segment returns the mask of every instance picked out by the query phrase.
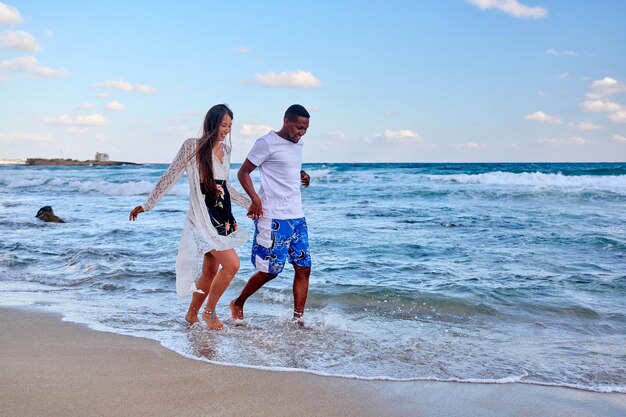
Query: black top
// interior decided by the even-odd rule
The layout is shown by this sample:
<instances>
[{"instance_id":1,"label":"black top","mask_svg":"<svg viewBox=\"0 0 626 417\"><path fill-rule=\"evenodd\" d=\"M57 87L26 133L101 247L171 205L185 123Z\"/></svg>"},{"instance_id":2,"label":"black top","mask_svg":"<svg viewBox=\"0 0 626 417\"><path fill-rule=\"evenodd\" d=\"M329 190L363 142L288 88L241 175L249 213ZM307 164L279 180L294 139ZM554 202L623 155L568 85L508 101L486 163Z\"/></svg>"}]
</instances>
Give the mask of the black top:
<instances>
[{"instance_id":1,"label":"black top","mask_svg":"<svg viewBox=\"0 0 626 417\"><path fill-rule=\"evenodd\" d=\"M226 185L226 180L215 180L217 186L220 192L217 200L204 184L201 184L201 190L205 198L205 203L213 225L220 235L226 236L234 231L236 222L232 213L232 210L230 194Z\"/></svg>"}]
</instances>

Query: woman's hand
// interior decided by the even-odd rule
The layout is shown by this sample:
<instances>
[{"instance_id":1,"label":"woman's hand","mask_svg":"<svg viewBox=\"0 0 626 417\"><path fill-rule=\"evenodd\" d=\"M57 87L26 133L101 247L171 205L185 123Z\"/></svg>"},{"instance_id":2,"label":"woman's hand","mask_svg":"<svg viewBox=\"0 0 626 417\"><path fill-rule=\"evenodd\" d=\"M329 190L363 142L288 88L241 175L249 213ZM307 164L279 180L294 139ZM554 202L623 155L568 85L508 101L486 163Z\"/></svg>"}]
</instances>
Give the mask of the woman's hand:
<instances>
[{"instance_id":1,"label":"woman's hand","mask_svg":"<svg viewBox=\"0 0 626 417\"><path fill-rule=\"evenodd\" d=\"M130 212L129 219L129 220L133 221L137 219L138 214L144 212L144 210L142 206L137 206Z\"/></svg>"}]
</instances>

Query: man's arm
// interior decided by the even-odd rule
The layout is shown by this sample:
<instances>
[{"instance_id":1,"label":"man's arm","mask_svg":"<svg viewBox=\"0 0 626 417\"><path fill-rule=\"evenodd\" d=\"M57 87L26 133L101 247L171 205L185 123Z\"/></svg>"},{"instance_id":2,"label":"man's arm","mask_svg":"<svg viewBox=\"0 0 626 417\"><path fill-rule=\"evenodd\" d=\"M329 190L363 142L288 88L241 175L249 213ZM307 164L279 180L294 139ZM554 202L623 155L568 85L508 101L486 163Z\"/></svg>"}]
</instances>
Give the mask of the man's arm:
<instances>
[{"instance_id":1,"label":"man's arm","mask_svg":"<svg viewBox=\"0 0 626 417\"><path fill-rule=\"evenodd\" d=\"M249 196L251 200L251 204L249 207L247 216L253 219L257 219L263 215L263 209L261 200L256 191L252 180L250 174L258 167L255 165L247 159L246 159L240 168L237 174L238 179L243 189Z\"/></svg>"}]
</instances>

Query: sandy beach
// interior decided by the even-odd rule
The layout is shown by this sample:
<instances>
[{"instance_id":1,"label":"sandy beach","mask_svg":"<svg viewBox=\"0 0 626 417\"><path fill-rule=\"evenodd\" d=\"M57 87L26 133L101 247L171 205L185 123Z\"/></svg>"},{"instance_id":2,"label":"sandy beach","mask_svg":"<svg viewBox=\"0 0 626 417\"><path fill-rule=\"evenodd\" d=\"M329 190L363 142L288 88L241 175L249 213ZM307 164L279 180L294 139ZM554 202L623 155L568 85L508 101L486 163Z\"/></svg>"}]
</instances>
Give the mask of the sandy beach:
<instances>
[{"instance_id":1,"label":"sandy beach","mask_svg":"<svg viewBox=\"0 0 626 417\"><path fill-rule=\"evenodd\" d=\"M152 341L91 330L85 326L61 321L59 316L20 309L1 310L0 331L1 354L0 361L0 400L3 416L276 416L553 416L617 417L626 415L626 395L595 393L571 389L520 384L469 384L465 383L366 381L322 376L298 372L277 372L216 365L184 358Z\"/></svg>"}]
</instances>

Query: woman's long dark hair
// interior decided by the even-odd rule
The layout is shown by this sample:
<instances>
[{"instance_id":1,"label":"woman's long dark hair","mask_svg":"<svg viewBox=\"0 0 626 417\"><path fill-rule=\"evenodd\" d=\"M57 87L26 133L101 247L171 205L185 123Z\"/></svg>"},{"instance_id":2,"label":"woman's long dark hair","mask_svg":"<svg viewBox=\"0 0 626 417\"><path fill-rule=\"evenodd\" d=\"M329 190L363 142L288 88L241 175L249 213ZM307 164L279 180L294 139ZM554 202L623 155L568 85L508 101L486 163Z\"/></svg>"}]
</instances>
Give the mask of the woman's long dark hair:
<instances>
[{"instance_id":1,"label":"woman's long dark hair","mask_svg":"<svg viewBox=\"0 0 626 417\"><path fill-rule=\"evenodd\" d=\"M214 176L213 165L212 150L218 135L218 130L223 118L227 114L233 119L233 113L226 104L219 104L210 108L205 117L202 136L199 141L199 145L195 154L198 165L200 177L200 181L214 196L217 200L219 193Z\"/></svg>"}]
</instances>

